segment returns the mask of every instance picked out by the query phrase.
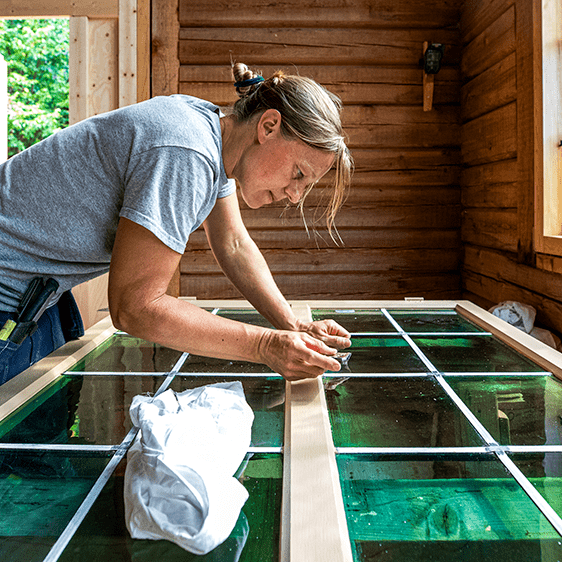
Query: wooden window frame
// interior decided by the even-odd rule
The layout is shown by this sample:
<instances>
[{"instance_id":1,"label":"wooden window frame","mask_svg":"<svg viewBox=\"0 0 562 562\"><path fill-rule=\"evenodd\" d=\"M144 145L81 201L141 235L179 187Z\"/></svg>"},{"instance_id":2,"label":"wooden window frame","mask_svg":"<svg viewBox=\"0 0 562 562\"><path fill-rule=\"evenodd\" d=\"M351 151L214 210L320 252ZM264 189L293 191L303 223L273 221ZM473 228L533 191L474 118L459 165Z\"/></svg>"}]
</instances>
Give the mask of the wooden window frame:
<instances>
[{"instance_id":1,"label":"wooden window frame","mask_svg":"<svg viewBox=\"0 0 562 562\"><path fill-rule=\"evenodd\" d=\"M534 0L534 74L535 166L535 215L534 244L537 255L537 265L541 268L562 273L562 114L562 55L560 51L562 40L562 2L558 0Z\"/></svg>"},{"instance_id":2,"label":"wooden window frame","mask_svg":"<svg viewBox=\"0 0 562 562\"><path fill-rule=\"evenodd\" d=\"M283 449L283 484L280 556L281 562L352 562L352 549L348 531L336 460L336 451L333 443L322 378L286 383L285 418L285 433ZM311 309L398 309L453 310L478 325L562 380L562 356L555 350L468 301L310 301L290 302L297 318L311 320ZM116 332L108 316L88 330L83 338L68 343L0 387L0 420L10 415L36 394L51 384L74 364ZM192 303L204 308L253 309L247 301L239 300L201 301L190 299Z\"/></svg>"}]
</instances>

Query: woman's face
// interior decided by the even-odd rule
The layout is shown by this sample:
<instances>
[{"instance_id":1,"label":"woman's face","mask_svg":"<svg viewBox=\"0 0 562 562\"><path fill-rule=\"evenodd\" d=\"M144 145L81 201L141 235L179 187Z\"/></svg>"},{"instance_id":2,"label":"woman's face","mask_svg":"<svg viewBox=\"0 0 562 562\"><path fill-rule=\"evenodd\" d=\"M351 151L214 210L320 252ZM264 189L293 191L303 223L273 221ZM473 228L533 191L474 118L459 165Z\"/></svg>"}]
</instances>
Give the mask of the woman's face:
<instances>
[{"instance_id":1,"label":"woman's face","mask_svg":"<svg viewBox=\"0 0 562 562\"><path fill-rule=\"evenodd\" d=\"M247 147L238 161L233 174L239 185L241 196L249 207L255 209L273 202L287 199L293 203L298 203L307 187L325 175L333 165L334 155L311 147L299 140L289 140L282 136L279 123L259 121L258 127L257 140Z\"/></svg>"}]
</instances>

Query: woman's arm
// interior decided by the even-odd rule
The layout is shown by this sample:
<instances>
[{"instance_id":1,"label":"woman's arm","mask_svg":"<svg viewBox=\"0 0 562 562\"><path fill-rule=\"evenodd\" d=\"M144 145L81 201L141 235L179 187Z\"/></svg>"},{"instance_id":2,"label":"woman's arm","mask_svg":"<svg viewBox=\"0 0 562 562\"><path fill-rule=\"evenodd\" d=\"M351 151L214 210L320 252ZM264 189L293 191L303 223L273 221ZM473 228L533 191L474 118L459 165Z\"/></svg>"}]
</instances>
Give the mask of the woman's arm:
<instances>
[{"instance_id":1,"label":"woman's arm","mask_svg":"<svg viewBox=\"0 0 562 562\"><path fill-rule=\"evenodd\" d=\"M243 360L265 364L289 380L318 376L327 370L338 371L339 363L329 356L337 351L306 333L273 330L234 321L211 314L185 301L179 300L166 294L168 284L182 256L170 249L148 230L127 219L120 218L111 260L109 280L109 301L111 317L115 326L131 334L165 346L199 355L235 360Z\"/></svg>"},{"instance_id":2,"label":"woman's arm","mask_svg":"<svg viewBox=\"0 0 562 562\"><path fill-rule=\"evenodd\" d=\"M342 349L350 346L349 333L333 321L311 322L302 322L295 317L290 306L276 285L266 261L257 246L251 238L243 223L236 194L217 200L213 210L204 223L207 238L217 261L226 275L249 302L278 329L304 331L332 346Z\"/></svg>"}]
</instances>

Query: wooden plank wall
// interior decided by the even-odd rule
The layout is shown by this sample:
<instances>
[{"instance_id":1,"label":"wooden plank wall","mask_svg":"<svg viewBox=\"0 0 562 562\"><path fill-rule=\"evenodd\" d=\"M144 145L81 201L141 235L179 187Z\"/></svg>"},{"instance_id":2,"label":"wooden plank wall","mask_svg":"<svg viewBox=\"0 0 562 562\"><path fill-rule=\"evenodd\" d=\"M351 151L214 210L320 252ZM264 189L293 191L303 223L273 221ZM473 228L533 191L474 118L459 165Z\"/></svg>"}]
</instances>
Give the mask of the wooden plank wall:
<instances>
[{"instance_id":1,"label":"wooden plank wall","mask_svg":"<svg viewBox=\"0 0 562 562\"><path fill-rule=\"evenodd\" d=\"M463 297L485 307L509 299L532 305L537 309L537 324L562 333L562 275L537 268L537 257L533 250L533 198L534 180L533 157L533 33L532 0L468 0L463 4L460 22L462 53L461 65L463 84L461 91L462 147L463 169L461 173L463 216L462 221L463 265L462 269Z\"/></svg>"},{"instance_id":2,"label":"wooden plank wall","mask_svg":"<svg viewBox=\"0 0 562 562\"><path fill-rule=\"evenodd\" d=\"M231 59L259 68L266 77L279 68L314 78L341 97L345 105L344 122L356 164L353 187L336 223L346 246L338 247L331 243L320 223L319 236L308 237L296 210L275 206L252 211L241 204L245 222L266 258L283 293L290 298L399 298L414 296L442 299L457 298L460 294L460 51L458 41L459 3L452 0L431 0L421 3L405 0L351 0L344 5L338 0L289 0L280 4L257 0L237 3L234 10L226 0L179 0L180 93L202 97L221 105L229 105L237 99L230 78ZM236 298L240 296L217 268L202 231L195 232L181 264L181 294L201 298ZM419 66L424 41L446 44L445 64L435 80L434 110L423 112L422 72ZM307 222L312 227L316 207L322 208L320 187L308 199Z\"/></svg>"}]
</instances>

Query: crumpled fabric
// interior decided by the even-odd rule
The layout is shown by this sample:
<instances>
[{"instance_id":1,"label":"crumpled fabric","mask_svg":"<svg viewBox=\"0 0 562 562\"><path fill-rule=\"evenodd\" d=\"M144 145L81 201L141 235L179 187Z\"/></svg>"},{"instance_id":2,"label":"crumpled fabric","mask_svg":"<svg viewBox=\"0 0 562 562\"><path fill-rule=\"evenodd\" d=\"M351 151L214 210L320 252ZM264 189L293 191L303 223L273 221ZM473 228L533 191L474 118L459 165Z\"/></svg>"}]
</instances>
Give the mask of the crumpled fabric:
<instances>
[{"instance_id":1,"label":"crumpled fabric","mask_svg":"<svg viewBox=\"0 0 562 562\"><path fill-rule=\"evenodd\" d=\"M504 301L493 307L489 311L495 316L505 321L523 331L529 334L533 328L536 315L536 309L531 306L514 301Z\"/></svg>"},{"instance_id":2,"label":"crumpled fabric","mask_svg":"<svg viewBox=\"0 0 562 562\"><path fill-rule=\"evenodd\" d=\"M141 431L128 452L124 492L126 525L132 537L140 539L166 539L195 554L206 554L227 539L235 525L248 494L242 484L233 476L243 460L251 442L251 428L254 416L245 399L242 384L238 381L231 383L220 383L177 393L169 389L157 397L135 396L130 408L131 421Z\"/></svg>"}]
</instances>

